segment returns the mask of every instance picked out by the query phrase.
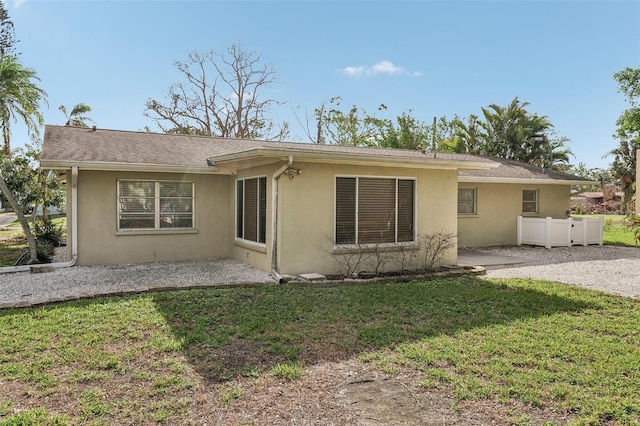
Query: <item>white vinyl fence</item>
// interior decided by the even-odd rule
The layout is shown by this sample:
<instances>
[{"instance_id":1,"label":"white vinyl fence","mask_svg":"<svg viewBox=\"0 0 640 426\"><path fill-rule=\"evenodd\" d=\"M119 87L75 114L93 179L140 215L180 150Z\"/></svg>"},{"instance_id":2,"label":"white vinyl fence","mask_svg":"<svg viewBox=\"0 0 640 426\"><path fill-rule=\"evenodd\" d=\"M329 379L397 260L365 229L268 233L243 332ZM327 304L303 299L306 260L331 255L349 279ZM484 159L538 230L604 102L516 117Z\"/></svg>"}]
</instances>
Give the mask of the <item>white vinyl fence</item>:
<instances>
[{"instance_id":1,"label":"white vinyl fence","mask_svg":"<svg viewBox=\"0 0 640 426\"><path fill-rule=\"evenodd\" d=\"M585 245L583 246L594 244L603 245L603 224L604 222L602 217L590 218L580 218L554 219L550 217L542 218L529 218L518 216L517 229L517 244L520 245L524 244L542 246L548 248L560 246Z\"/></svg>"}]
</instances>

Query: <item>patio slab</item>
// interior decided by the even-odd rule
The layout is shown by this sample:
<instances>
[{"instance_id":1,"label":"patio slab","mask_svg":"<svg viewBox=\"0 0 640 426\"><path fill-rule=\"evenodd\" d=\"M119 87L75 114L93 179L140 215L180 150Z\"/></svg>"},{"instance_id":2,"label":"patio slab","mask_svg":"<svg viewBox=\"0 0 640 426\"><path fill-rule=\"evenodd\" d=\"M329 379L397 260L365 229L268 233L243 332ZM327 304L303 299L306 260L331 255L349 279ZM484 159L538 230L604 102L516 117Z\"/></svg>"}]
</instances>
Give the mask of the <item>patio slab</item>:
<instances>
[{"instance_id":1,"label":"patio slab","mask_svg":"<svg viewBox=\"0 0 640 426\"><path fill-rule=\"evenodd\" d=\"M531 259L524 257L509 256L486 253L476 251L467 249L459 249L458 254L458 266L487 266L502 265L526 263L531 261Z\"/></svg>"}]
</instances>

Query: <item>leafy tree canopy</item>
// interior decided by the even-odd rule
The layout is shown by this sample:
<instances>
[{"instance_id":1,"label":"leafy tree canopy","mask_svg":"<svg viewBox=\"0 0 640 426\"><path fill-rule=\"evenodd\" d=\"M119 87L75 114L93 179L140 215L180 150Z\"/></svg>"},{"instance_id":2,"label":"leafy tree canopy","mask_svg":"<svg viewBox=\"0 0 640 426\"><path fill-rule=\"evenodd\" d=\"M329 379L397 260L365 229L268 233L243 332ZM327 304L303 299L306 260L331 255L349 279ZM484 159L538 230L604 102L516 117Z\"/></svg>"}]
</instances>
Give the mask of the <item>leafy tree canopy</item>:
<instances>
[{"instance_id":1,"label":"leafy tree canopy","mask_svg":"<svg viewBox=\"0 0 640 426\"><path fill-rule=\"evenodd\" d=\"M572 154L571 150L565 145L571 141L565 137L557 137L553 125L547 117L532 113L527 110L529 103L520 101L516 96L511 103L505 106L494 104L481 108L482 116L471 115L466 122L458 119L455 123L456 131L451 146L452 151L456 152L494 156L520 161L546 168L565 170L569 164L569 158Z\"/></svg>"},{"instance_id":2,"label":"leafy tree canopy","mask_svg":"<svg viewBox=\"0 0 640 426\"><path fill-rule=\"evenodd\" d=\"M613 78L619 85L618 91L624 94L631 107L622 112L616 123L617 127L613 137L619 140L619 145L604 156L614 156L613 161L610 166L610 172L620 182L620 186L624 194L624 203L629 209L633 197L636 178L636 152L640 145L640 107L638 103L640 96L640 68L627 68L614 74Z\"/></svg>"}]
</instances>

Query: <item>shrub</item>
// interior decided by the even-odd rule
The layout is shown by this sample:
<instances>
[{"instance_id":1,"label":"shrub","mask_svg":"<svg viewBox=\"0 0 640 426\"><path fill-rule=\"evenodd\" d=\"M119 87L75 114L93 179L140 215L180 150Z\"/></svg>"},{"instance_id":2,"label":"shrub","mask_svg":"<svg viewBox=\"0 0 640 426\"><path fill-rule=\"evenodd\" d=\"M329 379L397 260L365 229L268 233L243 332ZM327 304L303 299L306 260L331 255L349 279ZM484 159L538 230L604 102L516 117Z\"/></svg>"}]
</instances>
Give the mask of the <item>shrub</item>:
<instances>
[{"instance_id":1,"label":"shrub","mask_svg":"<svg viewBox=\"0 0 640 426\"><path fill-rule=\"evenodd\" d=\"M421 248L423 251L422 266L425 271L433 271L439 264L446 251L454 247L456 240L456 234L452 232L447 232L441 231L434 234L422 235L419 236L419 241Z\"/></svg>"},{"instance_id":2,"label":"shrub","mask_svg":"<svg viewBox=\"0 0 640 426\"><path fill-rule=\"evenodd\" d=\"M55 224L49 220L36 220L33 224L33 235L36 241L38 257L43 263L50 263L53 257L54 249L60 245L60 241L64 233L64 232L61 226Z\"/></svg>"},{"instance_id":3,"label":"shrub","mask_svg":"<svg viewBox=\"0 0 640 426\"><path fill-rule=\"evenodd\" d=\"M640 214L629 214L625 219L625 223L628 228L634 234L636 244L640 244Z\"/></svg>"}]
</instances>

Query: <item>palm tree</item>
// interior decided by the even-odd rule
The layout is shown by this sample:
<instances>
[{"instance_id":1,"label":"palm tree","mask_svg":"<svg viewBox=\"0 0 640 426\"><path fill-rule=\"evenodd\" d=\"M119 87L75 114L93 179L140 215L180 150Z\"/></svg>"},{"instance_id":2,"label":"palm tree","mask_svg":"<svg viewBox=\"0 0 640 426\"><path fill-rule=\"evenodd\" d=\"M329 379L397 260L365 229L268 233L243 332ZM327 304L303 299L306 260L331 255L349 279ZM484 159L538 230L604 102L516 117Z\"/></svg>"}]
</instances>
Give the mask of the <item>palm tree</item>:
<instances>
[{"instance_id":1,"label":"palm tree","mask_svg":"<svg viewBox=\"0 0 640 426\"><path fill-rule=\"evenodd\" d=\"M624 193L623 205L629 206L633 196L633 184L636 178L636 151L639 147L635 141L627 139L620 139L620 145L611 151L604 156L614 155L614 160L610 166L610 171L613 177L619 180L621 189Z\"/></svg>"},{"instance_id":2,"label":"palm tree","mask_svg":"<svg viewBox=\"0 0 640 426\"><path fill-rule=\"evenodd\" d=\"M31 80L39 80L36 73L33 69L23 67L14 56L5 56L0 58L0 127L3 137L5 156L10 157L11 153L10 145L11 123L17 121L18 116L24 122L29 133L39 134L38 128L43 125L44 121L43 117L38 110L40 101L46 99L46 93Z\"/></svg>"},{"instance_id":3,"label":"palm tree","mask_svg":"<svg viewBox=\"0 0 640 426\"><path fill-rule=\"evenodd\" d=\"M0 129L2 133L4 142L4 154L7 159L11 156L10 146L11 128L11 121L15 122L18 117L25 123L30 134L39 135L38 126L42 125L44 121L42 116L38 110L40 101L46 101L46 93L31 80L39 80L34 70L22 66L14 56L0 56ZM22 210L12 193L8 188L3 176L0 171L0 189L7 199L18 217L28 242L30 251L30 263L38 262L36 243Z\"/></svg>"},{"instance_id":4,"label":"palm tree","mask_svg":"<svg viewBox=\"0 0 640 426\"><path fill-rule=\"evenodd\" d=\"M92 119L85 115L83 115L91 111L91 107L83 103L77 103L69 112L63 104L58 108L64 115L66 119L65 126L88 127L87 122L96 123Z\"/></svg>"},{"instance_id":5,"label":"palm tree","mask_svg":"<svg viewBox=\"0 0 640 426\"><path fill-rule=\"evenodd\" d=\"M466 125L461 119L454 119L452 123L454 130L454 135L453 140L449 143L451 151L456 153L477 154L484 154L487 136L483 131L483 129L476 115L471 114L468 118L468 122Z\"/></svg>"}]
</instances>

